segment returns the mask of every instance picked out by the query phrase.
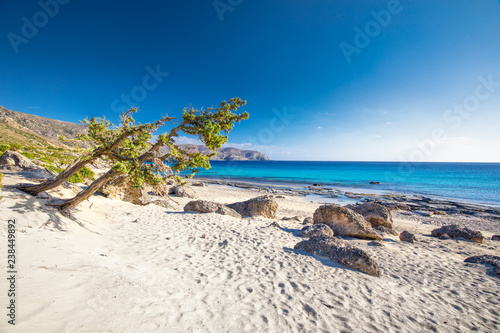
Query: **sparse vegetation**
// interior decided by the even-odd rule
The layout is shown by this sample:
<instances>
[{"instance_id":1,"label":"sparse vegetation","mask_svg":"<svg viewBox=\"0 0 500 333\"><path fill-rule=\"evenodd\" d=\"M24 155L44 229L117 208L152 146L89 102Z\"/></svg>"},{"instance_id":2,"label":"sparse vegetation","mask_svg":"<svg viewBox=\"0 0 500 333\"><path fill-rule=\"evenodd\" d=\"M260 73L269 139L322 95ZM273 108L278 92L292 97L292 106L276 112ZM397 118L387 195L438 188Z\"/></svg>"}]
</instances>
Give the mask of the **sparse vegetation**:
<instances>
[{"instance_id":1,"label":"sparse vegetation","mask_svg":"<svg viewBox=\"0 0 500 333\"><path fill-rule=\"evenodd\" d=\"M42 157L39 160L39 161L51 164L54 163L54 159L49 156L46 155Z\"/></svg>"},{"instance_id":2,"label":"sparse vegetation","mask_svg":"<svg viewBox=\"0 0 500 333\"><path fill-rule=\"evenodd\" d=\"M79 183L83 182L84 178L81 174L82 173L77 172L68 179L69 182L74 183Z\"/></svg>"},{"instance_id":3,"label":"sparse vegetation","mask_svg":"<svg viewBox=\"0 0 500 333\"><path fill-rule=\"evenodd\" d=\"M11 143L10 146L9 150L16 151L20 150L23 147L19 144L15 143Z\"/></svg>"},{"instance_id":4,"label":"sparse vegetation","mask_svg":"<svg viewBox=\"0 0 500 333\"><path fill-rule=\"evenodd\" d=\"M83 168L68 179L69 182L76 183L80 183L84 181L84 179L94 180L95 173L91 170L88 168L84 166Z\"/></svg>"},{"instance_id":5,"label":"sparse vegetation","mask_svg":"<svg viewBox=\"0 0 500 333\"><path fill-rule=\"evenodd\" d=\"M3 175L4 174L0 173L0 188L3 188L2 181Z\"/></svg>"},{"instance_id":6,"label":"sparse vegetation","mask_svg":"<svg viewBox=\"0 0 500 333\"><path fill-rule=\"evenodd\" d=\"M58 174L62 172L63 171L64 171L63 169L59 168L56 167L51 165L43 164L42 166Z\"/></svg>"},{"instance_id":7,"label":"sparse vegetation","mask_svg":"<svg viewBox=\"0 0 500 333\"><path fill-rule=\"evenodd\" d=\"M86 167L83 167L80 171L81 174L84 178L92 180L94 179L95 173L93 171Z\"/></svg>"},{"instance_id":8,"label":"sparse vegetation","mask_svg":"<svg viewBox=\"0 0 500 333\"><path fill-rule=\"evenodd\" d=\"M10 147L10 145L6 144L0 144L0 152L2 152L2 153L9 149Z\"/></svg>"},{"instance_id":9,"label":"sparse vegetation","mask_svg":"<svg viewBox=\"0 0 500 333\"><path fill-rule=\"evenodd\" d=\"M94 180L95 174L93 171L86 167L83 167L82 169L73 175L69 178L68 177L68 182L76 183L80 183L84 181L84 179ZM62 173L65 170L51 165L45 164L42 165L42 166L55 173L58 174Z\"/></svg>"},{"instance_id":10,"label":"sparse vegetation","mask_svg":"<svg viewBox=\"0 0 500 333\"><path fill-rule=\"evenodd\" d=\"M22 152L21 154L26 157L30 159L35 159L36 157L33 153L25 151L26 152Z\"/></svg>"},{"instance_id":11,"label":"sparse vegetation","mask_svg":"<svg viewBox=\"0 0 500 333\"><path fill-rule=\"evenodd\" d=\"M56 138L60 134L68 135L72 139L77 135L85 132L85 127L81 125L69 123L62 123L58 121L50 119L12 111L0 106L0 155L7 150L16 151L28 158L51 166L59 168L63 165L67 165L77 157L81 155L85 147L80 143L70 142L64 143Z\"/></svg>"}]
</instances>

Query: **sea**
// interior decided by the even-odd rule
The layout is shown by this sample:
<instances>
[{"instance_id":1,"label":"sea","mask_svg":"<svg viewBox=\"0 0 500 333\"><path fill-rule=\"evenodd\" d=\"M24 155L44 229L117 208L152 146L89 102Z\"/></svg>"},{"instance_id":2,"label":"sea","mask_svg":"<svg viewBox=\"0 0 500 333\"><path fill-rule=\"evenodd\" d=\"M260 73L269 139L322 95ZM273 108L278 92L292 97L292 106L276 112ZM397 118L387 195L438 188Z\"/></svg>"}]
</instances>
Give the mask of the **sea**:
<instances>
[{"instance_id":1,"label":"sea","mask_svg":"<svg viewBox=\"0 0 500 333\"><path fill-rule=\"evenodd\" d=\"M208 170L200 170L197 177L270 184L287 187L305 187L315 184L326 186L340 190L365 193L387 193L409 195L416 195L439 199L449 199L462 202L484 204L500 207L500 163L420 163L398 162L329 162L307 161L211 161L212 167ZM376 181L381 184L371 184Z\"/></svg>"}]
</instances>

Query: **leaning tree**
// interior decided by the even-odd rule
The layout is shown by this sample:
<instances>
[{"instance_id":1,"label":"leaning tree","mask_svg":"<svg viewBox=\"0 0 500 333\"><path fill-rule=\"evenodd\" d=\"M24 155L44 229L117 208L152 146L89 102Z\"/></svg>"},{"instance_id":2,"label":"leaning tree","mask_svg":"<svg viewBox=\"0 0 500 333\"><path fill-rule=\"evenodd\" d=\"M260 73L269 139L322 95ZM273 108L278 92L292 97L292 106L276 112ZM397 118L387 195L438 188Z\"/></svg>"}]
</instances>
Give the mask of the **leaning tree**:
<instances>
[{"instance_id":1,"label":"leaning tree","mask_svg":"<svg viewBox=\"0 0 500 333\"><path fill-rule=\"evenodd\" d=\"M39 184L22 184L18 186L19 189L30 194L35 195L54 188L62 184L87 165L99 158L108 157L113 154L118 150L121 150L129 146L129 142L132 137L147 137L148 134L155 131L173 118L166 116L153 123L148 123L144 124L136 123L132 116L133 113L137 112L137 108L133 108L124 113L120 117L120 124L116 127L105 118L98 118L94 117L89 120L85 119L82 123L86 124L88 128L87 133L77 136L74 141L83 141L88 143L89 148L82 157L78 158L74 161L63 171L56 176Z\"/></svg>"},{"instance_id":2,"label":"leaning tree","mask_svg":"<svg viewBox=\"0 0 500 333\"><path fill-rule=\"evenodd\" d=\"M133 134L119 147L111 151L107 154L113 163L112 167L104 174L97 179L84 190L71 199L49 204L63 210L73 208L91 196L111 179L123 175L131 185L138 188L146 184L156 186L162 183L169 177L179 177L179 173L186 170L191 171L191 177L201 168L210 169L209 158L215 155L217 150L228 140L228 134L233 128L235 123L248 119L249 115L247 112L240 114L233 113L247 103L239 98L233 98L228 101L223 101L216 107L198 110L193 108L184 108L181 122L167 132L159 136L154 144L148 144L152 136L151 131L145 131ZM207 155L179 146L175 140L179 133L194 136L212 152ZM165 169L165 163L174 171L165 177L162 173ZM168 121L173 123L172 118ZM166 148L161 151L162 147Z\"/></svg>"}]
</instances>

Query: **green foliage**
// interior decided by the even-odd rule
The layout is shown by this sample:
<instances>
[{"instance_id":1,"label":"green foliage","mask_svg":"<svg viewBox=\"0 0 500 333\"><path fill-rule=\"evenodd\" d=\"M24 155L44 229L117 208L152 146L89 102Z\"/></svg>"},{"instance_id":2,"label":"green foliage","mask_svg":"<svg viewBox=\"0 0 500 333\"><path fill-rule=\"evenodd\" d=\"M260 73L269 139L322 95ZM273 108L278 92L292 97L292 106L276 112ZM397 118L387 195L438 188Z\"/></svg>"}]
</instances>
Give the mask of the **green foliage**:
<instances>
[{"instance_id":1,"label":"green foliage","mask_svg":"<svg viewBox=\"0 0 500 333\"><path fill-rule=\"evenodd\" d=\"M92 148L88 149L81 160L94 160L97 158L108 155L112 153L128 158L135 158L139 156L142 151L148 148L150 138L152 137L151 133L173 119L169 117L163 117L159 120L153 123L142 124L136 123L131 114L137 112L137 107L121 114L119 126L115 126L108 121L105 117L101 118L92 117L90 120L86 119L81 122L89 127L87 133L78 136L76 140L82 140L87 141Z\"/></svg>"},{"instance_id":2,"label":"green foliage","mask_svg":"<svg viewBox=\"0 0 500 333\"><path fill-rule=\"evenodd\" d=\"M84 178L93 180L95 175L95 173L91 170L88 168L84 166L79 172L82 176Z\"/></svg>"},{"instance_id":3,"label":"green foliage","mask_svg":"<svg viewBox=\"0 0 500 333\"><path fill-rule=\"evenodd\" d=\"M76 173L68 179L68 182L75 183L79 183L83 182L84 178L81 174L82 173L78 172Z\"/></svg>"},{"instance_id":4,"label":"green foliage","mask_svg":"<svg viewBox=\"0 0 500 333\"><path fill-rule=\"evenodd\" d=\"M19 144L15 143L11 143L10 146L9 150L16 151L17 151L23 147Z\"/></svg>"},{"instance_id":5,"label":"green foliage","mask_svg":"<svg viewBox=\"0 0 500 333\"><path fill-rule=\"evenodd\" d=\"M58 174L62 172L63 171L64 171L63 169L53 166L54 165L43 164L44 167L52 171L57 173Z\"/></svg>"},{"instance_id":6,"label":"green foliage","mask_svg":"<svg viewBox=\"0 0 500 333\"><path fill-rule=\"evenodd\" d=\"M0 188L3 188L2 181L3 175L4 174L0 173Z\"/></svg>"},{"instance_id":7,"label":"green foliage","mask_svg":"<svg viewBox=\"0 0 500 333\"><path fill-rule=\"evenodd\" d=\"M89 179L93 180L94 176L95 176L94 172L86 167L84 167L68 179L69 182L75 183L79 183L83 182L84 179ZM58 174L64 171L63 169L56 167L52 165L44 164L43 166L48 169Z\"/></svg>"},{"instance_id":8,"label":"green foliage","mask_svg":"<svg viewBox=\"0 0 500 333\"><path fill-rule=\"evenodd\" d=\"M207 169L211 167L209 160L223 144L227 142L228 134L233 128L235 123L248 119L249 115L246 111L239 115L233 112L247 103L239 98L234 98L227 101L222 101L218 107L204 110L198 110L191 108L183 110L182 121L167 134L160 135L156 143L138 159L136 157L143 148L143 144L148 137L139 138L135 141L130 141L127 159L124 155L116 162L115 169L129 176L130 181L136 186L141 186L145 183L155 185L164 181L160 175L164 168L164 162L168 162L176 177L181 172L187 170L191 172L188 178L192 177L202 168ZM182 148L174 142L180 132L196 137L207 147L214 152L209 155L205 155ZM169 153L159 157L156 150L163 145L168 147ZM144 164L145 160L151 163Z\"/></svg>"},{"instance_id":9,"label":"green foliage","mask_svg":"<svg viewBox=\"0 0 500 333\"><path fill-rule=\"evenodd\" d=\"M35 159L36 157L33 153L27 152L22 152L21 154L26 157L30 159Z\"/></svg>"},{"instance_id":10,"label":"green foliage","mask_svg":"<svg viewBox=\"0 0 500 333\"><path fill-rule=\"evenodd\" d=\"M10 146L11 145L5 144L1 144L0 147L0 152L2 152L2 153L6 151L7 150L9 150Z\"/></svg>"},{"instance_id":11,"label":"green foliage","mask_svg":"<svg viewBox=\"0 0 500 333\"><path fill-rule=\"evenodd\" d=\"M43 162L51 164L55 161L54 160L52 157L47 156L43 156L43 157L39 159L42 163Z\"/></svg>"},{"instance_id":12,"label":"green foliage","mask_svg":"<svg viewBox=\"0 0 500 333\"><path fill-rule=\"evenodd\" d=\"M165 156L164 160L169 161L174 171L179 172L186 170L191 170L191 178L200 168L209 169L211 166L209 162L210 157L215 156L217 151L228 139L228 134L233 128L235 123L238 123L249 118L249 114L245 112L239 115L232 112L238 110L238 108L246 105L246 101L244 101L239 98L234 98L227 101L222 101L217 108L209 108L205 110L188 109L184 109L182 126L179 131L195 136L208 148L213 152L208 155L204 155L199 152L193 152L182 148L177 145L173 139L179 134L176 132L169 138L164 138L166 145L170 148L170 152L169 156Z\"/></svg>"},{"instance_id":13,"label":"green foliage","mask_svg":"<svg viewBox=\"0 0 500 333\"><path fill-rule=\"evenodd\" d=\"M76 157L71 154L65 153L65 154L58 151L54 151L56 152L52 152L48 158L54 160L52 161L57 162L60 164L70 164L75 158Z\"/></svg>"}]
</instances>

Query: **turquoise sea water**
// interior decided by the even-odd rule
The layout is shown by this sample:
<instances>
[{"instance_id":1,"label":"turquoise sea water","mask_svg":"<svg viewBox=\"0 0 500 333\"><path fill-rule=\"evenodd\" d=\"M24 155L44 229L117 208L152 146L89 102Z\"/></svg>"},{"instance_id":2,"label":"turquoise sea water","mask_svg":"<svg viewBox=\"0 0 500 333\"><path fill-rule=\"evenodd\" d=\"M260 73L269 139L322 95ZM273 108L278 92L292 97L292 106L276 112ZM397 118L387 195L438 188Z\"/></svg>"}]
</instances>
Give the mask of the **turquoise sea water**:
<instances>
[{"instance_id":1,"label":"turquoise sea water","mask_svg":"<svg viewBox=\"0 0 500 333\"><path fill-rule=\"evenodd\" d=\"M322 162L288 161L211 161L212 169L199 171L198 177L238 180L273 183L282 183L300 185L320 184L341 189L349 189L360 192L372 190L385 192L424 195L432 197L456 199L468 202L483 203L500 206L500 163L409 163L387 162ZM370 185L372 181L380 182L380 185Z\"/></svg>"}]
</instances>

